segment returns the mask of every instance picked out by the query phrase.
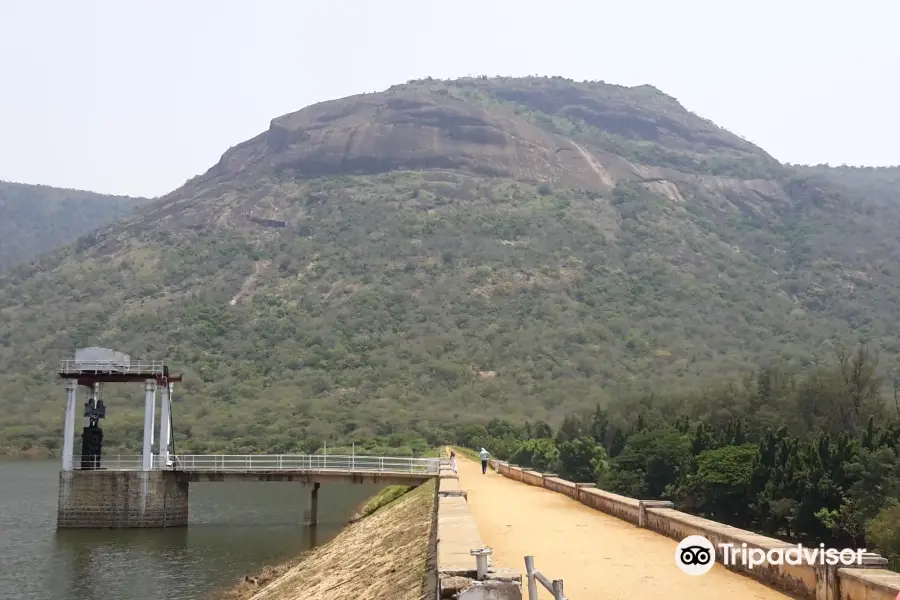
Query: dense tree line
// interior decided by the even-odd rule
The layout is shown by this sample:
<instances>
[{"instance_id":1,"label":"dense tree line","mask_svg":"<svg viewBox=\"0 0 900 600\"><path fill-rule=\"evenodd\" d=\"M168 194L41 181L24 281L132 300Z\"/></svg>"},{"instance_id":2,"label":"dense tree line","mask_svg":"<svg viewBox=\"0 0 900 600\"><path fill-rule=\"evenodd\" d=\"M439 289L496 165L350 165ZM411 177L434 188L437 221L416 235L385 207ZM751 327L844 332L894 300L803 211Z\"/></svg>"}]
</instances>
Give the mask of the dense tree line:
<instances>
[{"instance_id":1,"label":"dense tree line","mask_svg":"<svg viewBox=\"0 0 900 600\"><path fill-rule=\"evenodd\" d=\"M863 345L853 353L840 352L832 364L820 365L800 376L765 368L738 384L730 384L692 398L653 399L568 415L556 430L543 422L530 422L520 426L495 418L485 425L467 424L455 429L455 442L473 448L485 446L498 458L580 482L596 482L604 489L639 499L671 499L680 510L775 537L805 543L876 548L897 564L900 557L900 459L900 425L894 390L894 407L881 394L885 380L878 374L876 358Z\"/></svg>"}]
</instances>

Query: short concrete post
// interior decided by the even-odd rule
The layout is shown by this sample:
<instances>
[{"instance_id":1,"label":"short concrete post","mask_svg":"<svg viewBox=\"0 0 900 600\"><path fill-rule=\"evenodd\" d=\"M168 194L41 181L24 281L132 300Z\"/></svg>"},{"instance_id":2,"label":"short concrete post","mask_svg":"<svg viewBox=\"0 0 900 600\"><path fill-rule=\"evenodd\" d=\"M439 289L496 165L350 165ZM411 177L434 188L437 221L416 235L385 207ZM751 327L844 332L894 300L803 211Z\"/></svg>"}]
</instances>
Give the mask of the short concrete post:
<instances>
[{"instance_id":1,"label":"short concrete post","mask_svg":"<svg viewBox=\"0 0 900 600\"><path fill-rule=\"evenodd\" d=\"M838 565L819 565L815 567L816 577L816 600L841 600L840 579L839 570L848 566L840 564ZM880 555L873 553L867 552L862 555L862 560L860 564L855 564L849 568L872 569L883 569L887 568L888 560Z\"/></svg>"},{"instance_id":2,"label":"short concrete post","mask_svg":"<svg viewBox=\"0 0 900 600\"><path fill-rule=\"evenodd\" d=\"M647 508L674 508L674 504L670 501L652 500L639 500L639 527L646 528L648 527L648 523Z\"/></svg>"},{"instance_id":3,"label":"short concrete post","mask_svg":"<svg viewBox=\"0 0 900 600\"><path fill-rule=\"evenodd\" d=\"M77 380L68 380L66 384L67 397L65 418L64 423L64 437L62 451L62 471L72 471L74 467L73 455L74 449L74 432L76 415L77 395Z\"/></svg>"},{"instance_id":4,"label":"short concrete post","mask_svg":"<svg viewBox=\"0 0 900 600\"><path fill-rule=\"evenodd\" d=\"M883 569L887 568L888 560L877 553L865 552L862 556L862 563L853 567L854 568L862 568Z\"/></svg>"},{"instance_id":5,"label":"short concrete post","mask_svg":"<svg viewBox=\"0 0 900 600\"><path fill-rule=\"evenodd\" d=\"M142 471L152 471L153 461L152 447L153 441L154 417L154 408L156 397L156 379L147 379L145 382L145 405L144 434L142 454Z\"/></svg>"},{"instance_id":6,"label":"short concrete post","mask_svg":"<svg viewBox=\"0 0 900 600\"><path fill-rule=\"evenodd\" d=\"M575 499L581 503L582 489L587 488L596 488L596 483L576 483L575 486L576 490Z\"/></svg>"},{"instance_id":7,"label":"short concrete post","mask_svg":"<svg viewBox=\"0 0 900 600\"><path fill-rule=\"evenodd\" d=\"M492 549L489 547L485 547L481 548L470 550L470 554L476 557L476 574L477 580L481 581L485 579L488 569L488 558L492 553Z\"/></svg>"}]
</instances>

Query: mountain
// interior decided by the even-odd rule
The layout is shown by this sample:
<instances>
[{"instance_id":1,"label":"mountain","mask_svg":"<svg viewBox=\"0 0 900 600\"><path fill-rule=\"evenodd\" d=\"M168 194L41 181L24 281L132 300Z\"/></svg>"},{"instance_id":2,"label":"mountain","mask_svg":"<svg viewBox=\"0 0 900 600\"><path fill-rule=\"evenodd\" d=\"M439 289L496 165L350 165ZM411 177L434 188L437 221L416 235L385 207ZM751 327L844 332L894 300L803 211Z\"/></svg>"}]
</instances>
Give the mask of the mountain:
<instances>
[{"instance_id":1,"label":"mountain","mask_svg":"<svg viewBox=\"0 0 900 600\"><path fill-rule=\"evenodd\" d=\"M28 185L0 181L0 271L15 264L35 259L40 255L68 244L97 228L106 225L131 211L147 199L105 195L85 191L62 189L39 185Z\"/></svg>"},{"instance_id":2,"label":"mountain","mask_svg":"<svg viewBox=\"0 0 900 600\"><path fill-rule=\"evenodd\" d=\"M897 354L900 206L889 172L873 175L838 169L782 165L761 149L699 117L657 89L550 78L469 78L413 81L385 91L326 102L274 119L265 132L228 150L216 165L180 188L69 246L13 269L0 280L0 442L7 450L57 447L64 391L54 379L55 363L81 346L102 345L145 358L165 359L187 379L176 391L175 427L180 450L234 452L311 450L327 439L329 447L377 435L398 446L410 430L427 436L437 427L493 416L556 422L562 413L624 394L675 394L770 364L799 367L855 341L869 340L889 358ZM138 387L109 390L106 444L135 450L141 441L142 401Z\"/></svg>"}]
</instances>

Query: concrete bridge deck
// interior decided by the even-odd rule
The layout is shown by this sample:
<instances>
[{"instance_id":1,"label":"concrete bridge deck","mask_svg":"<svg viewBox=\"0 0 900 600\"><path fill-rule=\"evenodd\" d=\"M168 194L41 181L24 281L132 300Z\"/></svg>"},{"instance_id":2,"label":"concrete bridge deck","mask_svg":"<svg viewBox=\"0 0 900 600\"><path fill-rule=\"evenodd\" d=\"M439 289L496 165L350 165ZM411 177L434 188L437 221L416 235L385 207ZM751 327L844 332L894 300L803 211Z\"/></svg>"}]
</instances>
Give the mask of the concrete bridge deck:
<instances>
[{"instance_id":1,"label":"concrete bridge deck","mask_svg":"<svg viewBox=\"0 0 900 600\"><path fill-rule=\"evenodd\" d=\"M550 578L564 580L566 596L575 600L630 600L640 598L689 598L693 600L782 600L790 597L747 577L733 573L718 563L704 576L689 576L677 568L674 558L676 541L590 508L562 494L508 479L490 469L484 476L479 465L458 455L460 485L466 490L468 509L474 519L483 542L493 549L492 560L496 565L521 567L524 556L534 555L536 568ZM459 560L463 563L473 561L460 551ZM551 598L542 589L540 598Z\"/></svg>"}]
</instances>

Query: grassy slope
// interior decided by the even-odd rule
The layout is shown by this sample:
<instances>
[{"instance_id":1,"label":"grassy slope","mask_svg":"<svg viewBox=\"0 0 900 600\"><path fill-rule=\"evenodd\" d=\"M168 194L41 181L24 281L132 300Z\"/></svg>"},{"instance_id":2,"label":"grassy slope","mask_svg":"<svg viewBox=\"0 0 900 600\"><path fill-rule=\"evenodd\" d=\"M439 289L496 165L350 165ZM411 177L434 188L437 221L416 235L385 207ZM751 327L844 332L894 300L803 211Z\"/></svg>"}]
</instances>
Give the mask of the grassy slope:
<instances>
[{"instance_id":1,"label":"grassy slope","mask_svg":"<svg viewBox=\"0 0 900 600\"><path fill-rule=\"evenodd\" d=\"M362 505L350 521L355 521L368 516L385 506L393 502L400 497L410 491L413 487L402 485L392 485L384 488Z\"/></svg>"}]
</instances>

